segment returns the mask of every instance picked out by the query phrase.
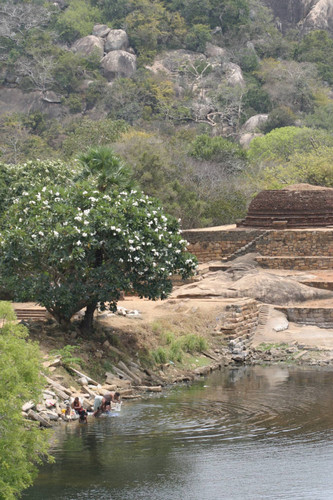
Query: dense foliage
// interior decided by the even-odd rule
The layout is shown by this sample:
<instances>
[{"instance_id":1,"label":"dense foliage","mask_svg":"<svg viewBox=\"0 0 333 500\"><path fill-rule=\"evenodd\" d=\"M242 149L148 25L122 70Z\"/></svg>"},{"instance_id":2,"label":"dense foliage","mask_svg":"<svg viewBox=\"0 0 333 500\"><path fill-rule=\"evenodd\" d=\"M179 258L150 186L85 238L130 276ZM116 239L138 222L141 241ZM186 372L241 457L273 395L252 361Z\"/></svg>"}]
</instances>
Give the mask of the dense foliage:
<instances>
[{"instance_id":1,"label":"dense foliage","mask_svg":"<svg viewBox=\"0 0 333 500\"><path fill-rule=\"evenodd\" d=\"M72 0L64 5L42 4L36 0L20 1L3 0L0 5L0 54L2 67L0 74L1 89L13 88L28 93L39 92L46 101L61 103L61 112L58 105L42 106L35 112L12 111L0 118L0 153L5 164L22 165L29 160L59 158L68 163L95 146L111 146L130 170L139 187L159 199L167 212L182 219L182 228L228 223L242 216L252 195L271 179L272 156L261 153L260 163L254 153L256 141L247 156L246 147L253 133L268 135L276 130L291 156L303 147L297 139L294 147L289 135L290 126L304 131L304 143L309 129L332 131L333 42L330 33L322 30L308 32L284 26L284 31L263 0L94 0ZM112 29L126 29L130 45L137 57L137 70L132 76L115 79L111 84L104 78L97 55L84 55L71 50L76 39L91 34L96 23L106 24ZM249 139L243 139L249 129L243 127L248 119L259 114L268 115L255 129L251 129ZM281 185L292 180L285 163L279 163ZM324 162L326 144L319 142L320 157ZM233 80L232 76L238 67L241 77ZM326 169L315 179L327 179ZM25 108L36 109L34 104Z\"/></svg>"},{"instance_id":2,"label":"dense foliage","mask_svg":"<svg viewBox=\"0 0 333 500\"><path fill-rule=\"evenodd\" d=\"M171 289L170 277L176 272L185 278L195 269L195 260L185 252L185 242L180 235L179 224L174 218L165 216L157 203L138 191L100 191L86 183L65 187L48 185L33 191L24 191L19 198L14 199L6 214L6 223L2 225L0 261L2 279L7 289L12 289L20 300L32 299L45 306L48 310L63 326L68 327L70 320L75 313L86 306L86 321L83 326L91 329L92 315L98 304L104 309L106 302L112 310L120 296L120 291L134 291L140 295L151 299L165 298Z\"/></svg>"},{"instance_id":3,"label":"dense foliage","mask_svg":"<svg viewBox=\"0 0 333 500\"><path fill-rule=\"evenodd\" d=\"M0 302L0 317L2 325L0 329L0 461L0 500L14 500L25 489L31 485L37 473L37 464L41 463L42 459L47 457L49 435L46 431L42 432L34 422L24 420L21 411L22 403L31 400L38 402L39 396L43 387L43 379L40 375L41 367L40 351L37 345L26 340L27 334L26 328L14 322L15 316L9 303Z\"/></svg>"}]
</instances>

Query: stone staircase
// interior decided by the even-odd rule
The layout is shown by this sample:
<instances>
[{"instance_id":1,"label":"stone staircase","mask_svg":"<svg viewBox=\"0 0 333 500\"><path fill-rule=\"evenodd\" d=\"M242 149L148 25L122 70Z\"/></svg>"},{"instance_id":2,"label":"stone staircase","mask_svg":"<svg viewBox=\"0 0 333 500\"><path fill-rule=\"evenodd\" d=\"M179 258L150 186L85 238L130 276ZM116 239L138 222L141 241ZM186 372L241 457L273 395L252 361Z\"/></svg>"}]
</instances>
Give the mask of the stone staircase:
<instances>
[{"instance_id":1,"label":"stone staircase","mask_svg":"<svg viewBox=\"0 0 333 500\"><path fill-rule=\"evenodd\" d=\"M256 248L257 244L265 238L270 232L270 230L266 230L260 234L247 243L227 257L222 258L222 264L214 264L209 266L209 271L213 272L218 271L226 271L229 267L227 263L234 260L239 257L251 252L256 252Z\"/></svg>"},{"instance_id":2,"label":"stone staircase","mask_svg":"<svg viewBox=\"0 0 333 500\"><path fill-rule=\"evenodd\" d=\"M245 245L237 250L233 253L227 257L222 258L222 262L226 262L234 260L239 257L251 252L255 252L256 250L257 243L258 243L266 237L270 232L270 230L266 230L258 236L256 237Z\"/></svg>"},{"instance_id":3,"label":"stone staircase","mask_svg":"<svg viewBox=\"0 0 333 500\"><path fill-rule=\"evenodd\" d=\"M15 308L15 305L14 307L15 313L19 321L46 321L47 319L47 313L46 309L42 308Z\"/></svg>"}]
</instances>

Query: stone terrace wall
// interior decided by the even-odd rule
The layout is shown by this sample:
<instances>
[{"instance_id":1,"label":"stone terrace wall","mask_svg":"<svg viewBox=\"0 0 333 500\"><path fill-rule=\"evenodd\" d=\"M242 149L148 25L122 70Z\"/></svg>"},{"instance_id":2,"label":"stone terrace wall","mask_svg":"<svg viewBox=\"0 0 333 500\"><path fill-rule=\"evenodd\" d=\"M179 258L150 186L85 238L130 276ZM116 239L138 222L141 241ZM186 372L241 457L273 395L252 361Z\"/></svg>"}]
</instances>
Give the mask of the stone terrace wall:
<instances>
[{"instance_id":1,"label":"stone terrace wall","mask_svg":"<svg viewBox=\"0 0 333 500\"><path fill-rule=\"evenodd\" d=\"M213 229L209 230L187 230L182 233L183 237L189 242L188 251L194 254L200 263L207 262L213 260L219 260L232 254L257 237L263 232L262 230L242 229L222 229L220 230Z\"/></svg>"},{"instance_id":2,"label":"stone terrace wall","mask_svg":"<svg viewBox=\"0 0 333 500\"><path fill-rule=\"evenodd\" d=\"M314 307L316 308L306 307L274 307L280 310L286 315L288 320L295 323L306 325L314 325L318 327L323 328L329 329L333 328L333 308Z\"/></svg>"},{"instance_id":3,"label":"stone terrace wall","mask_svg":"<svg viewBox=\"0 0 333 500\"><path fill-rule=\"evenodd\" d=\"M317 229L273 230L241 228L219 229L212 228L205 230L191 230L183 231L183 236L189 243L188 250L196 256L201 264L213 260L220 260L231 256L235 252L262 235L250 250L260 254L257 260L260 265L267 268L304 270L315 269L333 269L333 228Z\"/></svg>"},{"instance_id":4,"label":"stone terrace wall","mask_svg":"<svg viewBox=\"0 0 333 500\"><path fill-rule=\"evenodd\" d=\"M272 257L277 256L289 256L293 257L310 256L320 256L333 257L333 229L317 230L271 230L266 237L259 241L256 247L257 252L264 256L268 256Z\"/></svg>"},{"instance_id":5,"label":"stone terrace wall","mask_svg":"<svg viewBox=\"0 0 333 500\"><path fill-rule=\"evenodd\" d=\"M215 336L219 336L221 335L228 340L239 339L251 339L254 334L258 324L259 314L259 305L255 300L246 298L235 301L237 299L233 299L234 302L227 305L224 312L218 317L218 323L215 329Z\"/></svg>"},{"instance_id":6,"label":"stone terrace wall","mask_svg":"<svg viewBox=\"0 0 333 500\"><path fill-rule=\"evenodd\" d=\"M255 259L262 268L277 269L287 269L300 271L311 270L333 270L333 257L320 256L316 257L309 256L297 257L286 257L278 256L276 257L260 256Z\"/></svg>"}]
</instances>

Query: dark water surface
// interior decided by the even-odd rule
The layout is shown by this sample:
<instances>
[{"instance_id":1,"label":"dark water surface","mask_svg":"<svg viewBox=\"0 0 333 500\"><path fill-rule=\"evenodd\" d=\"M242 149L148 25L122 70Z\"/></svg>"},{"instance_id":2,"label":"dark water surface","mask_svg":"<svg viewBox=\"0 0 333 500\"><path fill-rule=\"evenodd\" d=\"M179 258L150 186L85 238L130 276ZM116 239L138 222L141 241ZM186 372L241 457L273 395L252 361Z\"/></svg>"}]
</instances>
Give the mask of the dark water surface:
<instances>
[{"instance_id":1,"label":"dark water surface","mask_svg":"<svg viewBox=\"0 0 333 500\"><path fill-rule=\"evenodd\" d=\"M56 431L57 441L53 450L57 463L42 468L35 485L22 496L26 500L56 499L61 500L106 500L113 499L140 500L155 499L159 500L240 499L244 500L271 499L333 499L333 371L278 367L242 367L235 370L217 372L209 378L192 386L173 390L165 397L154 397L137 402L125 402L118 417L91 419L86 426L75 423L63 425Z\"/></svg>"}]
</instances>

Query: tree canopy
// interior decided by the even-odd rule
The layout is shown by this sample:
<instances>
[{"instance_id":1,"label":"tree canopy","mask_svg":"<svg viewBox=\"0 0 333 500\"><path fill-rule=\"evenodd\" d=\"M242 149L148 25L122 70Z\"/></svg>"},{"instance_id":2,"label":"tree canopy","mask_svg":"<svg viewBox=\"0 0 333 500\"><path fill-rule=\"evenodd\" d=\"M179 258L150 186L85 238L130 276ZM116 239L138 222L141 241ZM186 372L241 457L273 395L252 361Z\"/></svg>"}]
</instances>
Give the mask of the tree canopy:
<instances>
[{"instance_id":1,"label":"tree canopy","mask_svg":"<svg viewBox=\"0 0 333 500\"><path fill-rule=\"evenodd\" d=\"M13 290L17 298L34 300L43 305L64 327L68 327L71 317L82 308L87 308L83 329L91 329L93 312L99 302L102 307L114 308L121 291L133 291L149 299L165 298L172 289L170 278L172 274L178 273L185 277L191 274L195 267L195 259L185 251L186 241L182 239L178 222L175 218L165 216L158 203L137 190L101 192L88 184L82 183L67 187L45 186L31 192L25 191L9 208L6 214L6 221L1 234L0 265L5 286Z\"/></svg>"},{"instance_id":2,"label":"tree canopy","mask_svg":"<svg viewBox=\"0 0 333 500\"><path fill-rule=\"evenodd\" d=\"M333 139L331 134L323 130L316 130L305 127L294 127L290 126L272 130L263 137L257 137L251 142L248 155L251 161L260 161L273 162L288 161L291 156L298 152L309 152L320 147L333 145Z\"/></svg>"}]
</instances>

